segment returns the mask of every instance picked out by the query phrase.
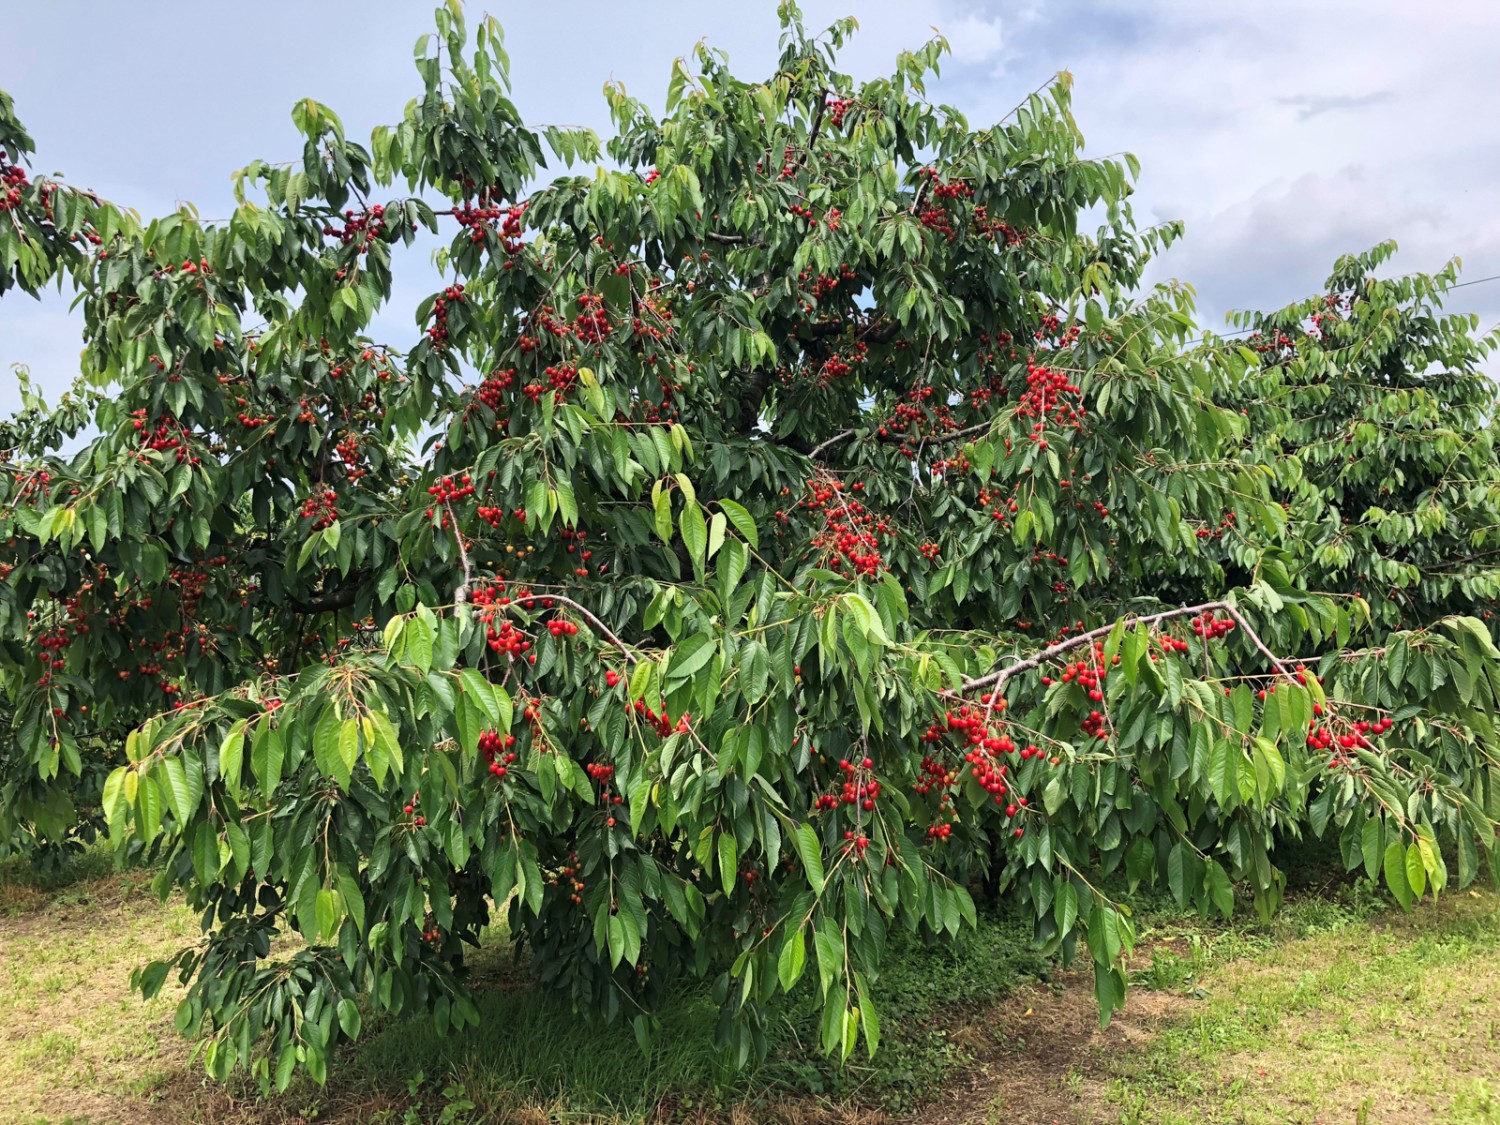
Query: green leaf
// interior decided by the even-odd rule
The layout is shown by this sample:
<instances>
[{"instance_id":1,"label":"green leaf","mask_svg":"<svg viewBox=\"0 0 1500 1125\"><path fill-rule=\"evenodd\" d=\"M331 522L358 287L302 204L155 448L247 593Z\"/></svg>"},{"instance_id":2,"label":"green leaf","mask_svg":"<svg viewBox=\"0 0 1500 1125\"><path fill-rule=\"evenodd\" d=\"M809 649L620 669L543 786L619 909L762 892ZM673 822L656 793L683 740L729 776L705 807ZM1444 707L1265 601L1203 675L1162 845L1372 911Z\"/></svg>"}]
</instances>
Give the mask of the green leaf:
<instances>
[{"instance_id":1,"label":"green leaf","mask_svg":"<svg viewBox=\"0 0 1500 1125\"><path fill-rule=\"evenodd\" d=\"M804 972L806 957L806 938L801 929L795 929L789 932L778 959L778 977L784 991L790 992Z\"/></svg>"},{"instance_id":2,"label":"green leaf","mask_svg":"<svg viewBox=\"0 0 1500 1125\"><path fill-rule=\"evenodd\" d=\"M674 652L667 668L667 682L688 680L708 664L717 649L711 637L703 633L698 633L687 638Z\"/></svg>"},{"instance_id":3,"label":"green leaf","mask_svg":"<svg viewBox=\"0 0 1500 1125\"><path fill-rule=\"evenodd\" d=\"M1060 935L1065 936L1071 933L1078 917L1079 907L1077 892L1071 880L1065 876L1060 876L1057 881L1052 908L1053 916Z\"/></svg>"},{"instance_id":4,"label":"green leaf","mask_svg":"<svg viewBox=\"0 0 1500 1125\"><path fill-rule=\"evenodd\" d=\"M345 997L338 1002L337 1009L338 1022L345 1035L350 1039L358 1038L362 1025L362 1019L358 1006L352 999Z\"/></svg>"},{"instance_id":5,"label":"green leaf","mask_svg":"<svg viewBox=\"0 0 1500 1125\"><path fill-rule=\"evenodd\" d=\"M165 775L166 783L166 792L171 810L181 829L187 825L196 807L183 762L177 756L166 756L159 761L159 771Z\"/></svg>"},{"instance_id":6,"label":"green leaf","mask_svg":"<svg viewBox=\"0 0 1500 1125\"><path fill-rule=\"evenodd\" d=\"M701 571L705 564L708 533L702 509L694 500L688 499L679 521L682 536L696 571Z\"/></svg>"},{"instance_id":7,"label":"green leaf","mask_svg":"<svg viewBox=\"0 0 1500 1125\"><path fill-rule=\"evenodd\" d=\"M1209 897L1225 919L1229 919L1233 914L1234 900L1233 888L1227 873L1219 863L1210 859L1206 864L1207 871L1206 878Z\"/></svg>"},{"instance_id":8,"label":"green leaf","mask_svg":"<svg viewBox=\"0 0 1500 1125\"><path fill-rule=\"evenodd\" d=\"M1367 876L1373 880L1378 878L1381 868L1382 851L1384 842L1383 823L1380 817L1374 816L1366 822L1361 831L1361 850Z\"/></svg>"},{"instance_id":9,"label":"green leaf","mask_svg":"<svg viewBox=\"0 0 1500 1125\"><path fill-rule=\"evenodd\" d=\"M1414 842L1407 847L1405 862L1407 881L1414 899L1420 899L1425 891L1427 883L1427 874L1423 856L1418 843Z\"/></svg>"},{"instance_id":10,"label":"green leaf","mask_svg":"<svg viewBox=\"0 0 1500 1125\"><path fill-rule=\"evenodd\" d=\"M825 920L815 931L814 940L815 952L819 968L821 992L826 996L833 982L844 975L844 952L843 943L829 921Z\"/></svg>"},{"instance_id":11,"label":"green leaf","mask_svg":"<svg viewBox=\"0 0 1500 1125\"><path fill-rule=\"evenodd\" d=\"M1384 859L1384 873L1387 887L1403 909L1409 909L1413 900L1413 894L1408 879L1406 863L1406 852L1398 839L1388 845Z\"/></svg>"},{"instance_id":12,"label":"green leaf","mask_svg":"<svg viewBox=\"0 0 1500 1125\"><path fill-rule=\"evenodd\" d=\"M670 542L672 535L672 522L670 494L663 489L659 480L653 489L652 495L655 520L655 529L659 538L666 542Z\"/></svg>"},{"instance_id":13,"label":"green leaf","mask_svg":"<svg viewBox=\"0 0 1500 1125\"><path fill-rule=\"evenodd\" d=\"M738 852L737 841L731 832L721 832L718 836L717 847L720 873L723 886L726 892L732 891L738 870Z\"/></svg>"},{"instance_id":14,"label":"green leaf","mask_svg":"<svg viewBox=\"0 0 1500 1125\"><path fill-rule=\"evenodd\" d=\"M810 885L815 892L821 894L825 883L825 877L821 849L814 829L808 824L804 823L797 826L793 834L794 844Z\"/></svg>"},{"instance_id":15,"label":"green leaf","mask_svg":"<svg viewBox=\"0 0 1500 1125\"><path fill-rule=\"evenodd\" d=\"M758 531L755 522L746 508L737 502L729 499L721 499L719 503L724 513L736 530L754 549L759 547Z\"/></svg>"},{"instance_id":16,"label":"green leaf","mask_svg":"<svg viewBox=\"0 0 1500 1125\"><path fill-rule=\"evenodd\" d=\"M225 781L226 786L230 793L236 797L240 795L243 770L244 744L246 720L241 719L232 726L220 747L219 760L219 774Z\"/></svg>"}]
</instances>

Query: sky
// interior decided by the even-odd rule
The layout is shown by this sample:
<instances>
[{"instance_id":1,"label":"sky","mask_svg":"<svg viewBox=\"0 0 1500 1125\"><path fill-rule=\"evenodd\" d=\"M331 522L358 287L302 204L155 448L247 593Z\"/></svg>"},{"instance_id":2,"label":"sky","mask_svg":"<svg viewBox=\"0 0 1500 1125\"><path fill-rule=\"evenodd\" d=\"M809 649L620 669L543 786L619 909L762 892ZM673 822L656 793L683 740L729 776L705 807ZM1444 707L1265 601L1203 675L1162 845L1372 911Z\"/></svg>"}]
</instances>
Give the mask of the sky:
<instances>
[{"instance_id":1,"label":"sky","mask_svg":"<svg viewBox=\"0 0 1500 1125\"><path fill-rule=\"evenodd\" d=\"M1092 156L1132 151L1143 165L1134 204L1139 222L1184 219L1187 236L1157 262L1151 280L1178 278L1195 286L1202 323L1218 329L1231 309L1271 309L1316 292L1337 256L1393 237L1402 248L1391 269L1435 271L1454 255L1463 259L1465 281L1500 274L1500 84L1493 80L1500 11L1496 0L1262 0L1212 4L1196 0L802 0L809 27L852 14L862 28L840 61L857 79L888 72L896 53L942 33L953 47L931 95L962 110L975 128L993 123L1058 69L1074 74L1074 110ZM151 216L190 200L205 217L226 216L232 207L231 173L256 157L289 161L301 152L289 109L308 96L335 108L352 137L366 140L373 125L395 122L421 85L411 64L411 44L431 27L432 0L50 1L9 5L0 24L0 81L38 145L37 166ZM775 0L551 0L546 4L467 0L470 14L493 13L505 27L517 102L526 122L583 125L610 132L601 86L613 78L651 105L661 105L672 61L702 40L727 51L736 74L751 80L769 74L777 54ZM81 322L55 292L38 303L17 292L0 303L0 412L19 406L12 366L23 363L49 398L67 386L77 369ZM1484 329L1500 323L1500 280L1450 293L1450 310L1479 313ZM399 314L377 327L386 339L417 339L407 310L432 284L413 270L397 288Z\"/></svg>"}]
</instances>

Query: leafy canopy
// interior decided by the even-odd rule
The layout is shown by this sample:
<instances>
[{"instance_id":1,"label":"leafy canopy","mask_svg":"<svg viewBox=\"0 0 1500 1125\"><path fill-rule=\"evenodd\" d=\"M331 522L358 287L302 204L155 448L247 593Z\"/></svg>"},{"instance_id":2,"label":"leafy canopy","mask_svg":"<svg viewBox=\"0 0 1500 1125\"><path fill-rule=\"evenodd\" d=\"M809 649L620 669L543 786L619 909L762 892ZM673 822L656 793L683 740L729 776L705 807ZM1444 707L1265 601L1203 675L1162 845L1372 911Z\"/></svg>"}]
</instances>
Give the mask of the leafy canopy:
<instances>
[{"instance_id":1,"label":"leafy canopy","mask_svg":"<svg viewBox=\"0 0 1500 1125\"><path fill-rule=\"evenodd\" d=\"M949 935L975 919L974 890L1006 895L1033 915L1040 948L1093 962L1103 1019L1122 1003L1132 921L1099 882L1163 880L1183 906L1231 913L1240 882L1266 914L1280 901L1277 841L1327 831L1404 902L1448 884L1447 847L1466 883L1493 842L1499 652L1454 585L1414 617L1375 616L1331 554L1359 474L1317 457L1319 374L1350 369L1345 323L1387 307L1390 363L1427 322L1399 318L1420 293L1353 278L1324 346L1278 344L1276 356L1197 342L1188 289L1139 286L1148 257L1180 232L1137 228L1128 205L1135 160L1084 158L1064 74L983 130L926 97L944 42L901 55L891 75L858 84L836 69L852 20L812 37L788 1L776 72L745 83L708 47L675 68L663 114L607 87L617 136L524 125L510 100L500 27L445 6L416 52L421 91L400 122L358 145L327 106L299 103L300 163L247 165L227 223L181 211L150 222L24 168L30 141L0 101L7 221L0 224L1 288L72 285L86 314L82 380L56 411L35 400L4 429L10 465L0 476L0 676L15 718L0 734L0 840L35 849L105 825L124 858L147 854L203 914L204 942L137 975L149 995L175 970L189 987L177 1019L220 1078L240 1064L282 1088L300 1067L317 1079L369 1010L428 1012L444 1028L474 1022L463 956L499 912L545 986L649 1036L653 1004L686 976L707 979L723 1007L722 1038L742 1062L762 1046L765 1003L801 986L824 997L823 1048L844 1055L880 1040L871 990L892 927ZM414 343L373 339L372 317L393 300L393 272L423 230L440 234L444 286L414 308ZM1462 538L1460 526L1402 513L1428 542ZM1411 396L1442 393L1424 371L1401 368ZM1366 550L1388 550L1382 522L1367 520ZM588 175L543 175L547 162L594 167ZM1335 528L1308 555L1306 523Z\"/></svg>"}]
</instances>

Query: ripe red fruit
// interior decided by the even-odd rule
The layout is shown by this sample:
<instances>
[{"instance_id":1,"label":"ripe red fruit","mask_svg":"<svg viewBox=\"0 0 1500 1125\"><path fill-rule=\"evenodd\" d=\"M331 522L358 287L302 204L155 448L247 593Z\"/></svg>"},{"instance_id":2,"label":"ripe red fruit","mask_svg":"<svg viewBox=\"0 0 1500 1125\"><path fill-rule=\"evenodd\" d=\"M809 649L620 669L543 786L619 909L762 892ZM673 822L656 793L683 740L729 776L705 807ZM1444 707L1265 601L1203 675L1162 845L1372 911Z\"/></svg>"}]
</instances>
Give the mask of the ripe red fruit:
<instances>
[{"instance_id":1,"label":"ripe red fruit","mask_svg":"<svg viewBox=\"0 0 1500 1125\"><path fill-rule=\"evenodd\" d=\"M619 682L620 678L619 674L613 670L606 671L605 677L607 685L612 688L616 686Z\"/></svg>"}]
</instances>

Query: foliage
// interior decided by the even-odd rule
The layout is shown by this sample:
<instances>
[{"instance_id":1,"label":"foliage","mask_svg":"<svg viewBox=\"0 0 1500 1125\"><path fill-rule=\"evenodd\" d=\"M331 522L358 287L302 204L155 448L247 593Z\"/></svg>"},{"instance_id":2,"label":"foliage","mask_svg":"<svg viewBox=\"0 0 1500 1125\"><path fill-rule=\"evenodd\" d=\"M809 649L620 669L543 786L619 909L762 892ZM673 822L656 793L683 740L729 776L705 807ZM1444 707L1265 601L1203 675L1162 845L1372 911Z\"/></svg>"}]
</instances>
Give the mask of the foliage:
<instances>
[{"instance_id":1,"label":"foliage","mask_svg":"<svg viewBox=\"0 0 1500 1125\"><path fill-rule=\"evenodd\" d=\"M1436 274L1382 279L1374 274L1397 248L1386 242L1364 254L1341 257L1321 294L1273 313L1241 316L1256 329L1248 344L1262 359L1255 377L1235 388L1227 400L1245 408L1251 420L1251 448L1258 461L1279 471L1276 490L1291 514L1285 551L1275 561L1311 588L1356 592L1368 601L1382 626L1425 627L1447 614L1475 612L1490 621L1500 583L1500 553L1494 545L1500 522L1500 474L1497 470L1495 385L1480 364L1500 340L1500 333L1477 335L1478 317L1441 312L1442 292L1459 282L1456 259ZM1242 544L1236 552L1239 565L1252 570L1261 558Z\"/></svg>"},{"instance_id":2,"label":"foliage","mask_svg":"<svg viewBox=\"0 0 1500 1125\"><path fill-rule=\"evenodd\" d=\"M613 168L540 182L544 160L597 161L592 133L525 127L509 99L499 26L445 6L416 54L423 90L400 123L356 145L327 106L299 103L300 165L249 164L227 223L180 212L148 223L41 178L21 186L0 255L23 288L65 271L87 314L82 385L63 412L20 419L0 517L0 641L15 720L4 742L4 835L21 846L56 837L97 806L122 854L151 853L204 919L205 942L137 976L149 996L175 971L190 987L177 1018L219 1078L238 1065L283 1088L300 1067L317 1079L369 1010L430 1013L440 1031L476 1021L463 955L499 909L545 987L648 1038L654 1002L686 975L709 979L733 1060L765 1048L764 1002L810 976L822 1001L821 1046L844 1057L881 1037L870 995L891 931L952 935L975 920L974 887L1008 894L1031 913L1042 952L1092 960L1103 1019L1122 1003L1132 919L1094 887L1097 872L1165 882L1181 904L1230 914L1240 880L1265 914L1280 902L1277 839L1336 829L1404 902L1447 884L1446 845L1467 880L1493 842L1497 652L1482 622L1457 615L1350 650L1371 614L1360 597L1310 590L1288 565L1238 573L1199 531L1232 518L1267 551L1289 549L1283 471L1260 455L1252 418L1226 402L1259 373L1254 354L1195 344L1188 292L1172 285L1139 293L1140 271L1176 229L1137 230L1128 203L1135 160L1085 160L1064 75L983 131L925 96L944 43L901 55L893 75L858 84L835 69L851 20L811 38L785 2L782 58L766 82L740 82L712 49L675 68L663 117L611 86ZM422 228L446 233L444 286L414 309L421 339L404 351L369 336L398 258Z\"/></svg>"}]
</instances>

